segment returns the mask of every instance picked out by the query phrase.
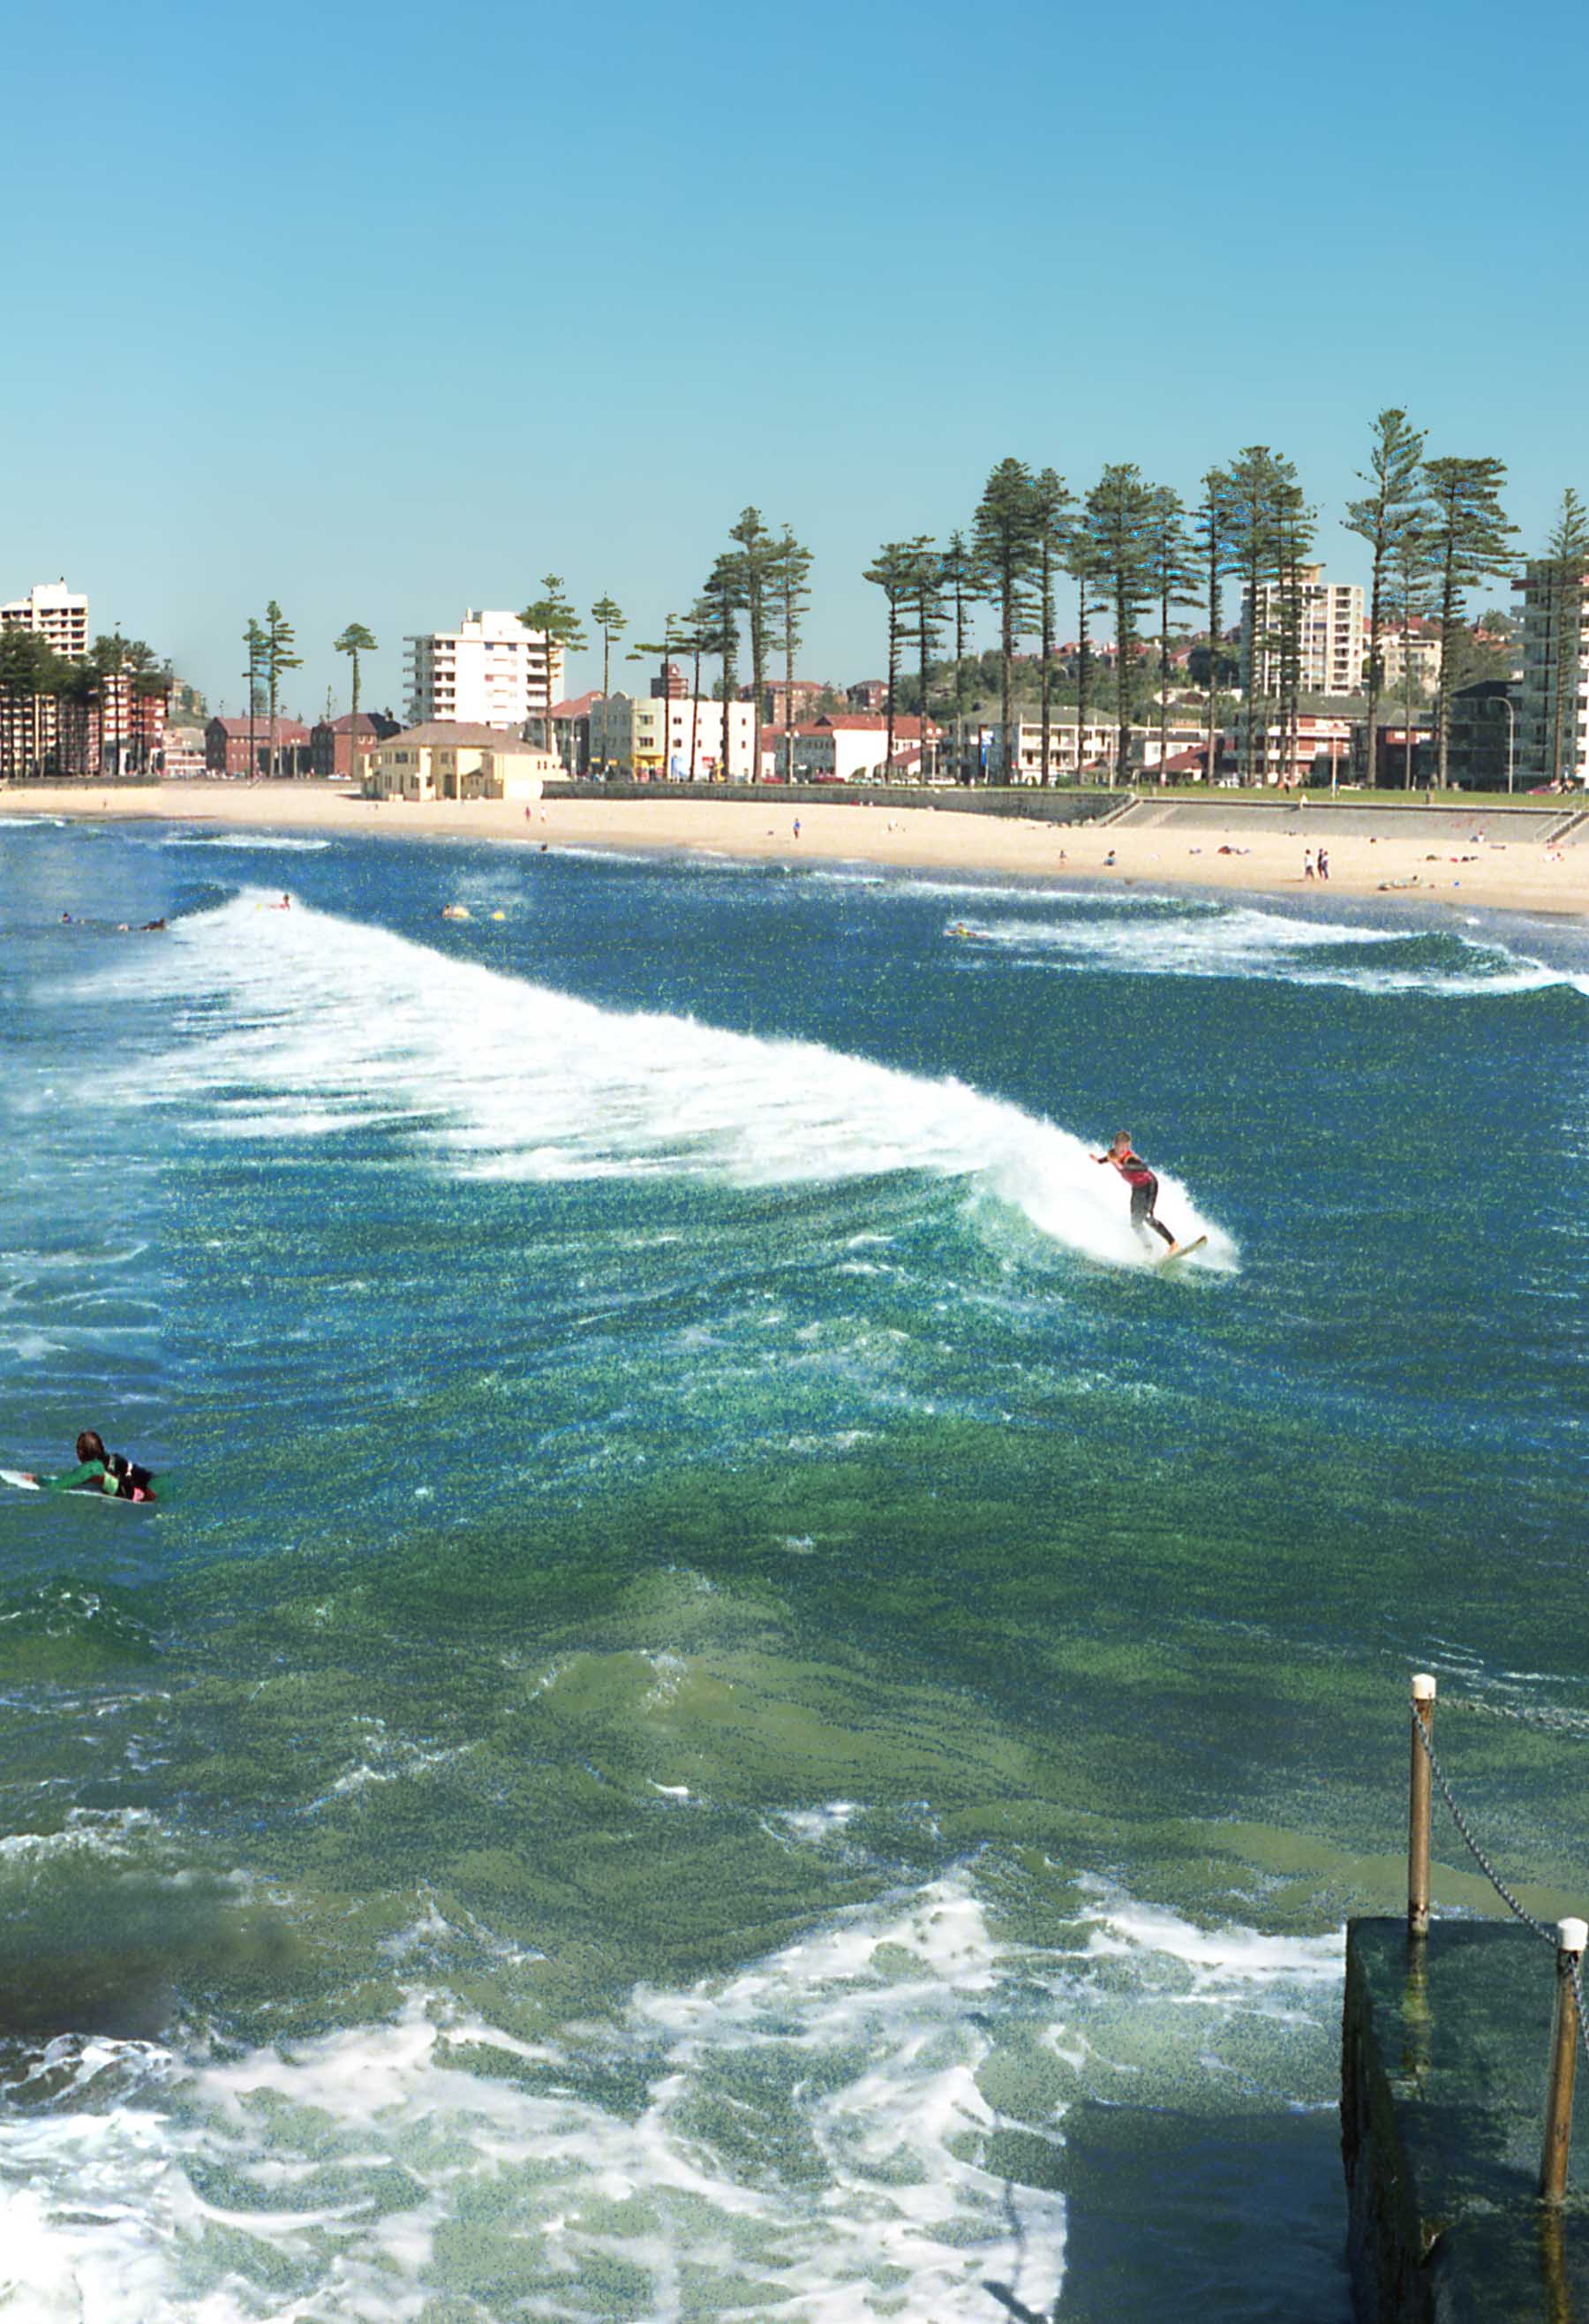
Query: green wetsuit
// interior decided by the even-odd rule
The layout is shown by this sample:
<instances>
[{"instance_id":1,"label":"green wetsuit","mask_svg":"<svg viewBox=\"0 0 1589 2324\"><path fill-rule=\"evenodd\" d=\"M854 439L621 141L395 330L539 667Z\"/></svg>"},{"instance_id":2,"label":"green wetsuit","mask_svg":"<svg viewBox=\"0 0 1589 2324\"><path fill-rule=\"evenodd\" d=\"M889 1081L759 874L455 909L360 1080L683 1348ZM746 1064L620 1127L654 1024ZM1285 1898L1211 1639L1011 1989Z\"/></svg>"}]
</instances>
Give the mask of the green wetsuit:
<instances>
[{"instance_id":1,"label":"green wetsuit","mask_svg":"<svg viewBox=\"0 0 1589 2324\"><path fill-rule=\"evenodd\" d=\"M40 1477L37 1480L41 1489L54 1492L94 1489L109 1496L136 1500L153 1500L152 1473L113 1455L111 1460L119 1462L119 1469L99 1460L90 1460L57 1477Z\"/></svg>"}]
</instances>

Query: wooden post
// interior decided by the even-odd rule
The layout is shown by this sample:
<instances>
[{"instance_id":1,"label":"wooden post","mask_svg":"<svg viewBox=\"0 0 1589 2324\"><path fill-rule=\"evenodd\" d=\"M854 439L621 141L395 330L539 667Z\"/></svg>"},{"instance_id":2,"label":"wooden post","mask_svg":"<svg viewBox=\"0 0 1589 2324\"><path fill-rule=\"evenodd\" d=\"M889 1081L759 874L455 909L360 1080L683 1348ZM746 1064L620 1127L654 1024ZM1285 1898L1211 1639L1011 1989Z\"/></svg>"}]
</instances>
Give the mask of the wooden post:
<instances>
[{"instance_id":1,"label":"wooden post","mask_svg":"<svg viewBox=\"0 0 1589 2324\"><path fill-rule=\"evenodd\" d=\"M1431 1738L1437 1683L1432 1675L1419 1673L1411 1678L1411 1714L1408 1867L1408 1923L1410 1938L1426 1938L1429 1923L1431 1810L1431 1773L1429 1761L1418 1730L1420 1720L1423 1733Z\"/></svg>"},{"instance_id":2,"label":"wooden post","mask_svg":"<svg viewBox=\"0 0 1589 2324\"><path fill-rule=\"evenodd\" d=\"M1573 1970L1589 1942L1589 1923L1570 1917L1557 1923L1557 1984L1539 2180L1540 2197L1548 2203L1560 2204L1566 2186L1579 2028Z\"/></svg>"}]
</instances>

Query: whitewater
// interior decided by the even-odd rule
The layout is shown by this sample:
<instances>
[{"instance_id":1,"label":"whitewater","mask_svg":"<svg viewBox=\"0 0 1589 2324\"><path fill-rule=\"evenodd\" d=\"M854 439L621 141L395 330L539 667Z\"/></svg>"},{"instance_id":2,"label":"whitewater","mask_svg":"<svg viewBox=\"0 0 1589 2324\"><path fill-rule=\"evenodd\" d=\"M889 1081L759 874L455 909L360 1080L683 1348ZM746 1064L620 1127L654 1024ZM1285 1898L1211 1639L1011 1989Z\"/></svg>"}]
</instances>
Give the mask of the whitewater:
<instances>
[{"instance_id":1,"label":"whitewater","mask_svg":"<svg viewBox=\"0 0 1589 2324\"><path fill-rule=\"evenodd\" d=\"M722 2319L1309 2317L1346 2324L1336 2100L1343 1923L1397 1907L1407 1669L1439 1673L1446 1749L1514 1885L1548 1914L1579 1841L1589 1642L1575 1591L1589 1434L1584 945L1567 927L1283 901L327 839L297 850L45 823L0 827L0 1460L56 1470L86 1424L172 1480L152 1512L0 1491L0 2190L5 2299L41 2319ZM1205 1267L1144 1265L1118 1181L1088 1158L1125 1126L1162 1176L1161 1214L1210 1233Z\"/></svg>"}]
</instances>

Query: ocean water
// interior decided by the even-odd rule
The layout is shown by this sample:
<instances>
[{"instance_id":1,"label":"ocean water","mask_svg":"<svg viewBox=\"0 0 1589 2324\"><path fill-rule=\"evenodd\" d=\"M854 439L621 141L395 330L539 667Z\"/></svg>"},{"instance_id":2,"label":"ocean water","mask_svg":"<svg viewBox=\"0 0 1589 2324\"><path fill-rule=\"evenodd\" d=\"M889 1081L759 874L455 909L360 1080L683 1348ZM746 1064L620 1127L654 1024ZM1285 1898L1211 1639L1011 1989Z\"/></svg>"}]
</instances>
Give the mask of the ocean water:
<instances>
[{"instance_id":1,"label":"ocean water","mask_svg":"<svg viewBox=\"0 0 1589 2324\"><path fill-rule=\"evenodd\" d=\"M85 1424L175 1480L156 1511L0 1491L0 2311L44 2319L1346 2319L1336 2098L1343 1919L1401 1904L1407 1672L1440 1674L1444 1751L1494 1852L1541 1914L1583 1907L1589 1630L1583 1586L1589 1163L1589 945L1575 931L1456 912L873 875L860 871L61 825L0 822L0 1461L60 1469ZM1162 1215L1207 1248L1167 1272L1144 1262L1118 1181L1088 1158L1122 1125L1161 1172ZM1447 1904L1488 1909L1444 1833Z\"/></svg>"}]
</instances>

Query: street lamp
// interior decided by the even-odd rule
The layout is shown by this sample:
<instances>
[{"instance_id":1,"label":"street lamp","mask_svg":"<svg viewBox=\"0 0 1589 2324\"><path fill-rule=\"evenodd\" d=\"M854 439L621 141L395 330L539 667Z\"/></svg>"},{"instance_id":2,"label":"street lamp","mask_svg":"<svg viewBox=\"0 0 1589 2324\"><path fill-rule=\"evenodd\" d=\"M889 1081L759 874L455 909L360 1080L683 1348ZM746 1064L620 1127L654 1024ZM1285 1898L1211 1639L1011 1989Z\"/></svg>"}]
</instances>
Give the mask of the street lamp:
<instances>
[{"instance_id":1,"label":"street lamp","mask_svg":"<svg viewBox=\"0 0 1589 2324\"><path fill-rule=\"evenodd\" d=\"M1507 788L1509 795L1513 794L1514 785L1515 735L1515 711L1508 695L1490 698L1506 712L1509 728L1507 764Z\"/></svg>"}]
</instances>

